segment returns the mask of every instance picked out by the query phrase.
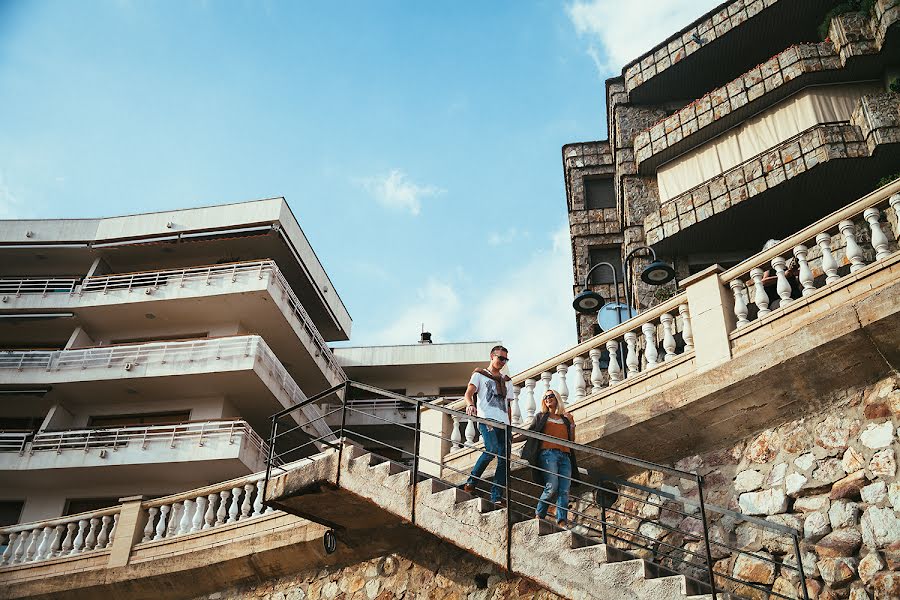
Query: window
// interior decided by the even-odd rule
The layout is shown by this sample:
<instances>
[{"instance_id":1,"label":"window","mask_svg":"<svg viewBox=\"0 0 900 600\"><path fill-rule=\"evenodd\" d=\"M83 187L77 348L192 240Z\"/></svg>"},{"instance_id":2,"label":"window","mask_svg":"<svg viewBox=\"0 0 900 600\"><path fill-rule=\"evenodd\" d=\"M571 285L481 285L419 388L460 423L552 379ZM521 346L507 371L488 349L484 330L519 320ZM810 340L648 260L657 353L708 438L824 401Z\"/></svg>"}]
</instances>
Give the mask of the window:
<instances>
[{"instance_id":1,"label":"window","mask_svg":"<svg viewBox=\"0 0 900 600\"><path fill-rule=\"evenodd\" d=\"M612 178L585 178L584 182L585 198L585 208L591 209L616 208L616 200L614 186Z\"/></svg>"},{"instance_id":2,"label":"window","mask_svg":"<svg viewBox=\"0 0 900 600\"><path fill-rule=\"evenodd\" d=\"M121 415L113 415L91 416L87 426L97 428L118 427L182 423L190 420L190 411L180 411L178 412L157 413L151 414Z\"/></svg>"},{"instance_id":3,"label":"window","mask_svg":"<svg viewBox=\"0 0 900 600\"><path fill-rule=\"evenodd\" d=\"M68 516L85 512L98 510L115 506L119 504L118 496L110 498L85 498L67 499L65 506L64 516Z\"/></svg>"},{"instance_id":4,"label":"window","mask_svg":"<svg viewBox=\"0 0 900 600\"><path fill-rule=\"evenodd\" d=\"M591 267L602 262L607 262L613 265L616 270L616 278L620 284L623 282L622 263L620 247L597 247L589 249L589 262ZM613 275L609 267L600 267L591 274L590 283L595 285L598 284L611 284L614 282Z\"/></svg>"},{"instance_id":5,"label":"window","mask_svg":"<svg viewBox=\"0 0 900 600\"><path fill-rule=\"evenodd\" d=\"M24 504L24 501L15 501L5 500L0 502L0 526L8 526L18 524Z\"/></svg>"},{"instance_id":6,"label":"window","mask_svg":"<svg viewBox=\"0 0 900 600\"><path fill-rule=\"evenodd\" d=\"M13 430L37 430L43 422L44 418L42 417L0 417L0 430L4 430L8 431Z\"/></svg>"}]
</instances>

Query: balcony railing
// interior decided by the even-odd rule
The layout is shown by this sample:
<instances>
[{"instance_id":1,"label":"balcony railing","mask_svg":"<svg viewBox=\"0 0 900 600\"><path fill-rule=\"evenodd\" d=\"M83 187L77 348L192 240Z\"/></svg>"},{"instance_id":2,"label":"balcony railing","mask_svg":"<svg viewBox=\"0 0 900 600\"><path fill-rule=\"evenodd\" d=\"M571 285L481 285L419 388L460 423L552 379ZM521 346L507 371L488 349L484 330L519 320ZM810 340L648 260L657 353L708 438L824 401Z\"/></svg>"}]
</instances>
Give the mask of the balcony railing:
<instances>
[{"instance_id":1,"label":"balcony railing","mask_svg":"<svg viewBox=\"0 0 900 600\"><path fill-rule=\"evenodd\" d=\"M141 290L148 294L165 286L182 287L199 284L211 285L229 281L233 283L252 277L262 280L266 277L279 288L291 310L313 342L319 355L323 357L336 379L333 384L346 380L346 376L327 344L274 261L262 260L177 269L139 272L89 277L84 278L79 287L77 278L57 279L0 279L0 295L11 294L18 297L24 294L37 294L44 296L56 292L84 295Z\"/></svg>"},{"instance_id":2,"label":"balcony railing","mask_svg":"<svg viewBox=\"0 0 900 600\"><path fill-rule=\"evenodd\" d=\"M126 447L144 450L151 446L158 447L161 443L175 448L187 443L199 446L216 441L226 440L229 445L243 440L251 448L264 455L268 452L266 444L247 422L242 420L211 420L179 423L169 425L129 426L114 428L98 428L37 432L29 443L23 445L21 453L27 452L31 454L44 451L54 451L58 454L70 450L108 449L117 451ZM5 433L0 433L1 440Z\"/></svg>"},{"instance_id":3,"label":"balcony railing","mask_svg":"<svg viewBox=\"0 0 900 600\"><path fill-rule=\"evenodd\" d=\"M24 453L28 440L32 437L34 432L30 430L15 431L11 430L0 431L0 452L15 452Z\"/></svg>"}]
</instances>

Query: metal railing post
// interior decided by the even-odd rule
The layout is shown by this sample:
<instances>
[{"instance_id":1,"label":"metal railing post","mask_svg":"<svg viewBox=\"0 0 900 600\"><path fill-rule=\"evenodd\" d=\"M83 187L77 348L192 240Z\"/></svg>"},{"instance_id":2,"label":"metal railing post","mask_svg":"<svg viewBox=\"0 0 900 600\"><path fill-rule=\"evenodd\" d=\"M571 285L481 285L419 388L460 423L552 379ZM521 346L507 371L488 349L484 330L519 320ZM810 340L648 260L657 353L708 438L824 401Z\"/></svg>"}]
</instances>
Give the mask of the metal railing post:
<instances>
[{"instance_id":1,"label":"metal railing post","mask_svg":"<svg viewBox=\"0 0 900 600\"><path fill-rule=\"evenodd\" d=\"M803 594L803 600L810 600L809 598L806 580L798 538L797 534L792 534L792 538L796 559L797 559L798 567Z\"/></svg>"},{"instance_id":2,"label":"metal railing post","mask_svg":"<svg viewBox=\"0 0 900 600\"><path fill-rule=\"evenodd\" d=\"M696 473L696 481L698 488L698 495L703 534L704 539L709 580L711 588L712 599L716 600L717 596L714 571L714 567L711 550L704 498L702 482L702 476Z\"/></svg>"},{"instance_id":3,"label":"metal railing post","mask_svg":"<svg viewBox=\"0 0 900 600\"><path fill-rule=\"evenodd\" d=\"M413 464L411 472L411 524L416 525L416 499L421 441L421 399L415 398L416 416L414 434ZM375 409L373 405L373 413Z\"/></svg>"},{"instance_id":4,"label":"metal railing post","mask_svg":"<svg viewBox=\"0 0 900 600\"><path fill-rule=\"evenodd\" d=\"M512 554L511 550L512 536L512 509L510 475L511 445L511 429L508 424L504 426L504 446L505 458L504 469L505 483L506 509L506 566L508 572L512 572Z\"/></svg>"},{"instance_id":5,"label":"metal railing post","mask_svg":"<svg viewBox=\"0 0 900 600\"><path fill-rule=\"evenodd\" d=\"M606 509L605 505L601 501L600 505L601 515L601 531L602 542L605 546L608 544L607 531L607 520Z\"/></svg>"},{"instance_id":6,"label":"metal railing post","mask_svg":"<svg viewBox=\"0 0 900 600\"><path fill-rule=\"evenodd\" d=\"M347 404L350 386L349 380L344 382L343 390L341 420L340 433L338 441L338 461L336 479L336 486L340 487L340 482L341 466L345 436L345 432L347 409Z\"/></svg>"},{"instance_id":7,"label":"metal railing post","mask_svg":"<svg viewBox=\"0 0 900 600\"><path fill-rule=\"evenodd\" d=\"M274 459L275 440L277 436L277 417L271 417L272 424L266 463L266 469L265 480L263 490L263 505L266 501L266 496L268 489L268 484L270 480L271 471Z\"/></svg>"}]
</instances>

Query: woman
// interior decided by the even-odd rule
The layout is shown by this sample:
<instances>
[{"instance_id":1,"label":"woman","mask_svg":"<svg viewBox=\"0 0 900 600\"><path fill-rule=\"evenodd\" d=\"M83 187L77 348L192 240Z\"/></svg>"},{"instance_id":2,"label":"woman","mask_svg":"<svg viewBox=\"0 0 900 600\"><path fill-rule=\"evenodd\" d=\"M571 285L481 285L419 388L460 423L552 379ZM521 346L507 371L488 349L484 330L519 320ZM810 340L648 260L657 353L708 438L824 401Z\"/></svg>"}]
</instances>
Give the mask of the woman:
<instances>
[{"instance_id":1,"label":"woman","mask_svg":"<svg viewBox=\"0 0 900 600\"><path fill-rule=\"evenodd\" d=\"M556 511L557 523L564 528L567 524L569 492L572 474L578 472L574 452L567 446L534 438L528 438L521 454L534 468L535 482L544 481L544 488L536 508L536 518L545 519L552 497L556 494ZM549 389L541 399L541 411L536 416L528 430L563 439L574 441L574 419L565 409L557 392Z\"/></svg>"}]
</instances>

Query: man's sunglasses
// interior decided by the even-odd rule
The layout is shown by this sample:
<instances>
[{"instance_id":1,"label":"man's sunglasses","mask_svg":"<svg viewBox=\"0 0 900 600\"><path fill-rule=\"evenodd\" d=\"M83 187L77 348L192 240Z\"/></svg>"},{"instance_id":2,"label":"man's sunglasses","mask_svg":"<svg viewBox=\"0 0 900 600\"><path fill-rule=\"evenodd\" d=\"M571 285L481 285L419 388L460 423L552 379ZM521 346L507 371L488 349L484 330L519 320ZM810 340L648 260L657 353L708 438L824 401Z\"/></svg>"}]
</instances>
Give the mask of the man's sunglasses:
<instances>
[{"instance_id":1,"label":"man's sunglasses","mask_svg":"<svg viewBox=\"0 0 900 600\"><path fill-rule=\"evenodd\" d=\"M510 358L498 355L495 355L495 357L503 363L507 362L509 359Z\"/></svg>"}]
</instances>

